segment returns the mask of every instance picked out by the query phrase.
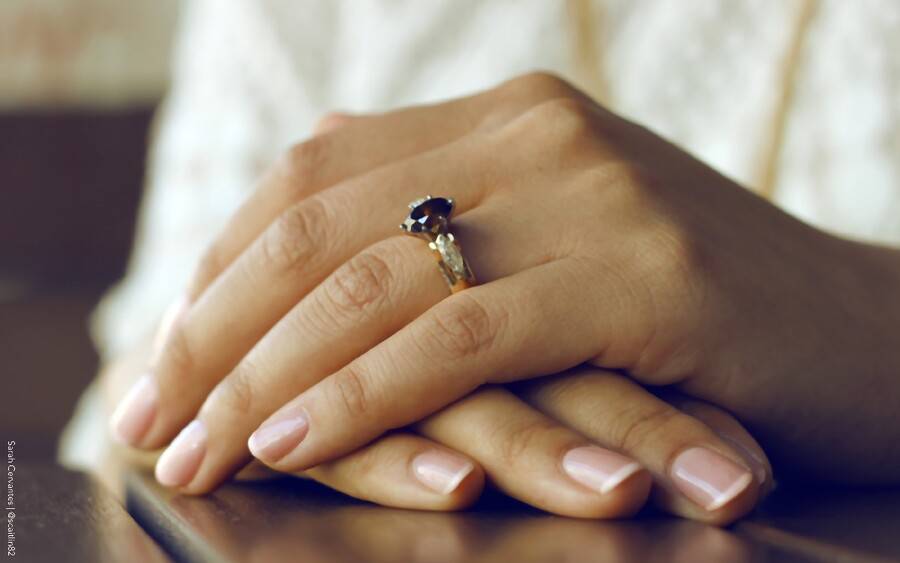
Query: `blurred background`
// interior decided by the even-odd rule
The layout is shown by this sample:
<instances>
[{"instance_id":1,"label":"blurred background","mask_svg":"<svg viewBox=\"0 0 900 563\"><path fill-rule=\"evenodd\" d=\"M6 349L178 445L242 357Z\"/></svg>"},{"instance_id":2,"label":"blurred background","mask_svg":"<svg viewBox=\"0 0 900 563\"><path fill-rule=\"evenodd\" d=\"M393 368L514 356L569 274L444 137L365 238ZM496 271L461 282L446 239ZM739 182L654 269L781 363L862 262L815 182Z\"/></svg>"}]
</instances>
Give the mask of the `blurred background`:
<instances>
[{"instance_id":1,"label":"blurred background","mask_svg":"<svg viewBox=\"0 0 900 563\"><path fill-rule=\"evenodd\" d=\"M155 107L167 88L170 43L175 23L177 1L127 2L116 0L3 0L0 4L0 377L2 402L0 425L5 439L16 440L18 458L53 458L59 432L70 416L79 393L96 371L96 359L87 329L87 317L103 291L123 274L131 241L136 209L140 200L147 137Z\"/></svg>"}]
</instances>

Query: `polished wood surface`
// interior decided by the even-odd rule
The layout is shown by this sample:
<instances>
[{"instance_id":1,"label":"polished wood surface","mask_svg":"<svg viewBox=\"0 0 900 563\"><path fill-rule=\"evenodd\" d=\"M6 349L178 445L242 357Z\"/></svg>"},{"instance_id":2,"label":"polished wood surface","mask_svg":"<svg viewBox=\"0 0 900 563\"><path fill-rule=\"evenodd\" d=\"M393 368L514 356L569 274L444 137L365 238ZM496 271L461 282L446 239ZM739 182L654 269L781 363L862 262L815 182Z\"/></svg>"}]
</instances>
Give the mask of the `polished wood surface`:
<instances>
[{"instance_id":1,"label":"polished wood surface","mask_svg":"<svg viewBox=\"0 0 900 563\"><path fill-rule=\"evenodd\" d=\"M782 486L753 517L725 530L649 513L634 521L606 522L571 519L548 515L490 493L476 507L463 513L445 514L383 508L351 499L305 480L289 479L250 483L232 483L204 498L180 496L160 488L148 474L131 474L126 478L128 510L157 541L180 561L276 562L281 561L338 562L542 562L571 561L638 562L669 561L701 562L816 561L900 561L900 491L792 491Z\"/></svg>"},{"instance_id":2,"label":"polished wood surface","mask_svg":"<svg viewBox=\"0 0 900 563\"><path fill-rule=\"evenodd\" d=\"M16 461L12 479L14 511L5 507L4 519L8 520L8 513L14 512L12 529L16 557L7 557L7 561L51 563L56 562L87 563L123 562L158 563L171 561L165 553L129 515L119 501L111 492L87 475L67 470L48 463L24 463Z\"/></svg>"},{"instance_id":3,"label":"polished wood surface","mask_svg":"<svg viewBox=\"0 0 900 563\"><path fill-rule=\"evenodd\" d=\"M616 523L553 517L491 492L469 511L448 514L389 509L354 500L306 480L287 478L268 481L230 483L204 498L182 496L159 487L148 473L128 471L106 484L123 488L115 493L91 477L50 464L18 463L15 474L15 560L45 562L237 562L447 562L687 562L900 561L900 490L802 490L780 487L754 515L726 530L648 512L635 519Z\"/></svg>"}]
</instances>

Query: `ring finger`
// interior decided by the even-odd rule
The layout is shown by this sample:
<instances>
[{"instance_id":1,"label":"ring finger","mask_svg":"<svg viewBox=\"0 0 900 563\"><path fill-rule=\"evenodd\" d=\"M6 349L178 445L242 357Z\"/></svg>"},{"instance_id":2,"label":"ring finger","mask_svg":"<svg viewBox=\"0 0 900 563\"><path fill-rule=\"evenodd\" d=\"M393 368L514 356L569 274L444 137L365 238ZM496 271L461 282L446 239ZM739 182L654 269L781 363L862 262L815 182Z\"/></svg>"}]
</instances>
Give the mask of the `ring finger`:
<instances>
[{"instance_id":1,"label":"ring finger","mask_svg":"<svg viewBox=\"0 0 900 563\"><path fill-rule=\"evenodd\" d=\"M168 480L167 484L182 487L186 492L199 493L211 490L248 461L247 440L256 428L289 398L302 392L403 327L447 295L447 288L426 244L411 237L397 236L376 243L343 265L304 298L271 329L221 382L211 379L208 387L196 393L206 397L196 419L184 430L202 436L204 456L191 455L190 442L178 436L160 462L162 475L177 474L180 478ZM505 261L495 261L490 273L500 276L529 267L546 258L541 252L517 253L504 246L516 238L516 225L503 223L503 219L486 206L466 213L457 220L460 226L488 223L498 225L511 235L500 240L488 241L467 253L476 265L485 263L491 256L504 255ZM253 445L271 453L306 430L297 425L283 425L273 435ZM167 470L166 464L178 469Z\"/></svg>"},{"instance_id":2,"label":"ring finger","mask_svg":"<svg viewBox=\"0 0 900 563\"><path fill-rule=\"evenodd\" d=\"M362 249L397 232L396 201L410 201L419 195L418 188L440 168L448 183L460 187L454 195L459 213L472 208L481 197L481 186L474 186L467 171L479 159L461 140L458 145L446 147L432 154L399 163L307 198L286 211L259 237L173 325L151 375L139 383L141 399L126 398L113 417L114 426L122 440L136 447L157 448L165 444L191 419L210 390L290 309L340 265ZM142 408L133 408L133 401Z\"/></svg>"}]
</instances>

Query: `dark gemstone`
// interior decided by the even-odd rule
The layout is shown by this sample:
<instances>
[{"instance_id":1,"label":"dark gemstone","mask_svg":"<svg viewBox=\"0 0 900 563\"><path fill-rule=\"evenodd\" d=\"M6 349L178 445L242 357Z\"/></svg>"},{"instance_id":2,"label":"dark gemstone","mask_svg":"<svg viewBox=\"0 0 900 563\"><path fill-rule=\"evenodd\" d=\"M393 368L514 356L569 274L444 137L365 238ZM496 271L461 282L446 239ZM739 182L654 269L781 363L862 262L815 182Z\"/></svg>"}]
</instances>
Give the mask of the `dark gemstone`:
<instances>
[{"instance_id":1,"label":"dark gemstone","mask_svg":"<svg viewBox=\"0 0 900 563\"><path fill-rule=\"evenodd\" d=\"M415 233L434 230L436 226L446 222L452 212L453 205L448 199L440 197L434 197L426 200L418 204L410 211L409 218L411 221L410 230Z\"/></svg>"}]
</instances>

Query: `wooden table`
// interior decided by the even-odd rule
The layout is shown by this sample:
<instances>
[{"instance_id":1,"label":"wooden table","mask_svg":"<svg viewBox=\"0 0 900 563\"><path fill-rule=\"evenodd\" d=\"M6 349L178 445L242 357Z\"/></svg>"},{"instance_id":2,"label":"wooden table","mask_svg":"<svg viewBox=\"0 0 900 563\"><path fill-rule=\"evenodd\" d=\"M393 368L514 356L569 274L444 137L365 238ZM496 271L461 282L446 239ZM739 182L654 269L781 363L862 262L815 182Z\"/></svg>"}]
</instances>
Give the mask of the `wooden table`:
<instances>
[{"instance_id":1,"label":"wooden table","mask_svg":"<svg viewBox=\"0 0 900 563\"><path fill-rule=\"evenodd\" d=\"M17 548L19 561L165 561L167 557L190 562L222 561L275 563L279 561L322 562L535 562L580 561L629 562L678 561L689 562L900 561L900 490L865 491L819 490L791 490L782 486L753 516L726 530L649 513L633 521L603 522L553 517L489 492L474 509L453 515L382 508L351 499L307 481L289 478L262 482L231 483L210 496L197 498L175 495L158 487L149 475L133 472L124 476L126 513L111 492L85 476L47 465L21 468L17 474L18 498L21 506L17 522Z\"/></svg>"}]
</instances>

